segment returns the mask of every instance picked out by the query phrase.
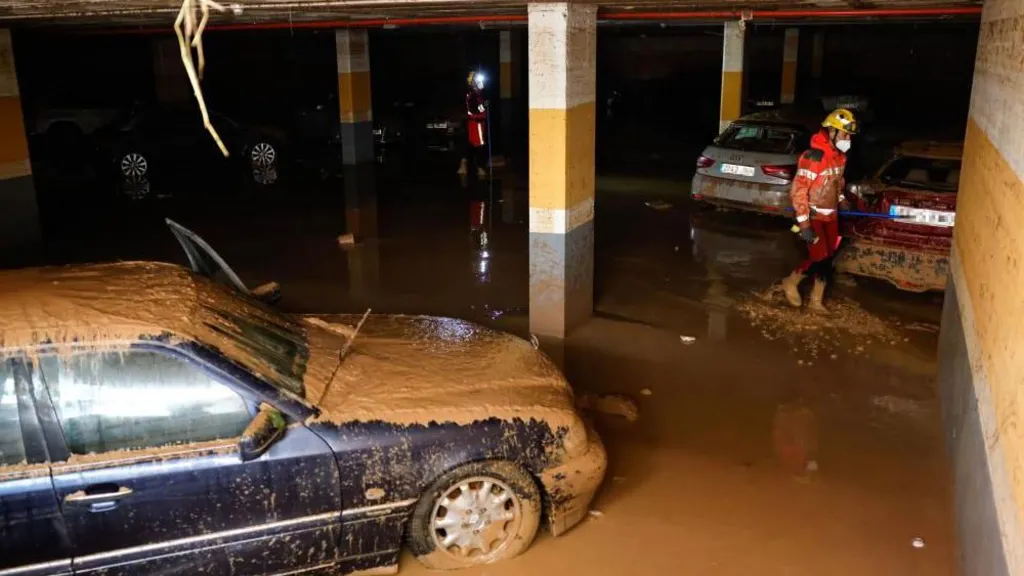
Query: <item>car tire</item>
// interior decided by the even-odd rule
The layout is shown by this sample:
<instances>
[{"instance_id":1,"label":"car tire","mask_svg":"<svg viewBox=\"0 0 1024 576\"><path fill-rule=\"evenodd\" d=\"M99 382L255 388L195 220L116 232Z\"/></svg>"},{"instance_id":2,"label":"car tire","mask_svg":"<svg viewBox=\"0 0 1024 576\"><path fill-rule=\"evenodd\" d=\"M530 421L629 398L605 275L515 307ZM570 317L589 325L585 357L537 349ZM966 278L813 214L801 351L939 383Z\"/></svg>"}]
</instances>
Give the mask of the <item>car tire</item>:
<instances>
[{"instance_id":1,"label":"car tire","mask_svg":"<svg viewBox=\"0 0 1024 576\"><path fill-rule=\"evenodd\" d=\"M133 147L128 147L121 150L115 158L115 168L119 177L126 180L139 180L151 177L152 161L151 156L141 149Z\"/></svg>"},{"instance_id":2,"label":"car tire","mask_svg":"<svg viewBox=\"0 0 1024 576\"><path fill-rule=\"evenodd\" d=\"M416 506L409 529L409 545L417 559L428 568L438 570L452 570L507 560L520 554L530 546L539 528L542 512L541 493L534 479L514 463L502 461L486 461L463 465L439 477L422 496Z\"/></svg>"}]
</instances>

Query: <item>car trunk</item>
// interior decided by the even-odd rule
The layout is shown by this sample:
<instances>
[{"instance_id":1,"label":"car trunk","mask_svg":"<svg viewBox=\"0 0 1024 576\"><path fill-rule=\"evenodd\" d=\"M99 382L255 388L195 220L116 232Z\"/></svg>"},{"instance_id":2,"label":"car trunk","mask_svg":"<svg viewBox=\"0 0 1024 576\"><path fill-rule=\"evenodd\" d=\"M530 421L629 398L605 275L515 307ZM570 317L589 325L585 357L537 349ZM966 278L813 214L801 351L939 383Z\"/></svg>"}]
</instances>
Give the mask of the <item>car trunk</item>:
<instances>
[{"instance_id":1,"label":"car trunk","mask_svg":"<svg viewBox=\"0 0 1024 576\"><path fill-rule=\"evenodd\" d=\"M799 151L806 146L807 132L790 126L763 124L734 123L708 147L704 151L698 162L697 172L702 175L748 183L771 185L784 185L790 183L796 170Z\"/></svg>"}]
</instances>

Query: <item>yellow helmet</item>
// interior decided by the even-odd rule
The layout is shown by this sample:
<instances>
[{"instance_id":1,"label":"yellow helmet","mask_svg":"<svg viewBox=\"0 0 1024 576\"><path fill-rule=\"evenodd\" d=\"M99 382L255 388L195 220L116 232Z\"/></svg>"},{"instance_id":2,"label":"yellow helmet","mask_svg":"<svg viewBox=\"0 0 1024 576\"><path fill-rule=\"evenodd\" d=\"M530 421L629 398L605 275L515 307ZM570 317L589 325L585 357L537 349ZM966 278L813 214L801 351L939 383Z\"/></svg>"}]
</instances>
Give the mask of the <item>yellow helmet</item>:
<instances>
[{"instance_id":1,"label":"yellow helmet","mask_svg":"<svg viewBox=\"0 0 1024 576\"><path fill-rule=\"evenodd\" d=\"M859 130L855 116L850 110L843 108L839 108L829 114L822 123L823 127L836 129L849 134L857 134Z\"/></svg>"}]
</instances>

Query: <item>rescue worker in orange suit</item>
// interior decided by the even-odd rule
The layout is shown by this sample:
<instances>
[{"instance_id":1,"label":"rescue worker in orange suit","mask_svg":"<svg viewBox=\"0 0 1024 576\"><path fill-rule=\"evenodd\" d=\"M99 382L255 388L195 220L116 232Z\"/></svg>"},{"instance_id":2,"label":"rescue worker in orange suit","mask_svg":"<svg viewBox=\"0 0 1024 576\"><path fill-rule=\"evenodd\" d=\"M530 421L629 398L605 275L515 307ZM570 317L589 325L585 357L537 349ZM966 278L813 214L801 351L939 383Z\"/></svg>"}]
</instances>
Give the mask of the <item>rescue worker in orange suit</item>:
<instances>
[{"instance_id":1,"label":"rescue worker in orange suit","mask_svg":"<svg viewBox=\"0 0 1024 576\"><path fill-rule=\"evenodd\" d=\"M468 172L467 161L471 160L476 166L477 176L481 178L486 177L487 155L488 124L487 120L488 108L482 92L485 82L485 77L482 72L471 71L467 78L467 90L465 95L467 143L457 174L464 175Z\"/></svg>"},{"instance_id":2,"label":"rescue worker in orange suit","mask_svg":"<svg viewBox=\"0 0 1024 576\"><path fill-rule=\"evenodd\" d=\"M838 209L849 209L843 193L845 186L844 174L847 156L851 146L851 136L857 133L858 127L854 114L846 109L837 109L828 115L822 123L822 128L811 138L811 147L801 155L790 192L800 238L807 243L808 256L782 283L787 302L794 307L800 307L802 303L799 285L806 275L813 275L814 283L808 302L808 310L820 313L828 313L822 301L833 266L833 258L839 246Z\"/></svg>"}]
</instances>

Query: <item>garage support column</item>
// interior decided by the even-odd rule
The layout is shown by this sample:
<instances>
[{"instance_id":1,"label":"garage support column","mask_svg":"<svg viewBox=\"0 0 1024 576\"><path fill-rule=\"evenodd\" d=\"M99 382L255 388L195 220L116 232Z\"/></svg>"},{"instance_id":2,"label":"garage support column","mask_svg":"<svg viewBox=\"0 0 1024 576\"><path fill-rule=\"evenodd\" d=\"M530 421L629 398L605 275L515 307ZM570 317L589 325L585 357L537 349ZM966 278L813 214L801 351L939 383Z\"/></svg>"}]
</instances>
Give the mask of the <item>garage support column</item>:
<instances>
[{"instance_id":1,"label":"garage support column","mask_svg":"<svg viewBox=\"0 0 1024 576\"><path fill-rule=\"evenodd\" d=\"M729 21L724 24L723 45L723 61L721 91L720 118L720 132L724 131L732 121L740 117L742 110L744 63L745 25L738 21Z\"/></svg>"},{"instance_id":2,"label":"garage support column","mask_svg":"<svg viewBox=\"0 0 1024 576\"><path fill-rule=\"evenodd\" d=\"M350 296L358 305L367 305L379 282L379 251L377 243L377 206L370 70L369 42L367 30L336 30L336 42L338 85L346 214L346 231L354 235L357 245L347 250Z\"/></svg>"},{"instance_id":3,"label":"garage support column","mask_svg":"<svg viewBox=\"0 0 1024 576\"><path fill-rule=\"evenodd\" d=\"M560 339L591 317L593 306L596 56L596 6L573 3L546 3L528 5L529 114L530 330L537 336Z\"/></svg>"},{"instance_id":4,"label":"garage support column","mask_svg":"<svg viewBox=\"0 0 1024 576\"><path fill-rule=\"evenodd\" d=\"M10 31L6 29L0 29L0 257L7 263L29 263L32 259L31 253L41 244L41 234L38 210L24 123Z\"/></svg>"},{"instance_id":5,"label":"garage support column","mask_svg":"<svg viewBox=\"0 0 1024 576\"><path fill-rule=\"evenodd\" d=\"M180 48L176 38L172 35L151 37L151 48L153 59L154 89L157 102L167 105L181 104L189 101L192 97L192 89L186 72L181 60Z\"/></svg>"},{"instance_id":6,"label":"garage support column","mask_svg":"<svg viewBox=\"0 0 1024 576\"><path fill-rule=\"evenodd\" d=\"M818 31L813 34L812 47L811 76L812 82L812 92L815 97L821 97L821 85L823 72L825 41L824 32Z\"/></svg>"},{"instance_id":7,"label":"garage support column","mask_svg":"<svg viewBox=\"0 0 1024 576\"><path fill-rule=\"evenodd\" d=\"M509 142L513 135L513 120L515 107L520 97L519 69L521 61L521 40L518 31L502 30L499 34L499 77L501 134L506 144L506 155Z\"/></svg>"},{"instance_id":8,"label":"garage support column","mask_svg":"<svg viewBox=\"0 0 1024 576\"><path fill-rule=\"evenodd\" d=\"M799 29L795 28L787 28L784 34L784 44L782 68L781 91L780 100L781 104L794 104L796 95L797 71L799 44Z\"/></svg>"},{"instance_id":9,"label":"garage support column","mask_svg":"<svg viewBox=\"0 0 1024 576\"><path fill-rule=\"evenodd\" d=\"M1024 229L1020 225L1020 215L1024 213L1024 61L1020 58L1021 32L1024 28L1024 3L1019 0L987 0L982 15L956 210L956 223L939 342L939 385L944 430L953 466L955 516L959 538L961 572L966 576L1024 575L1024 404L1022 394L1024 383L1024 293Z\"/></svg>"},{"instance_id":10,"label":"garage support column","mask_svg":"<svg viewBox=\"0 0 1024 576\"><path fill-rule=\"evenodd\" d=\"M366 30L336 30L336 43L339 97L343 151L343 164L355 165L373 162L372 108L370 75L370 63L368 35Z\"/></svg>"}]
</instances>

